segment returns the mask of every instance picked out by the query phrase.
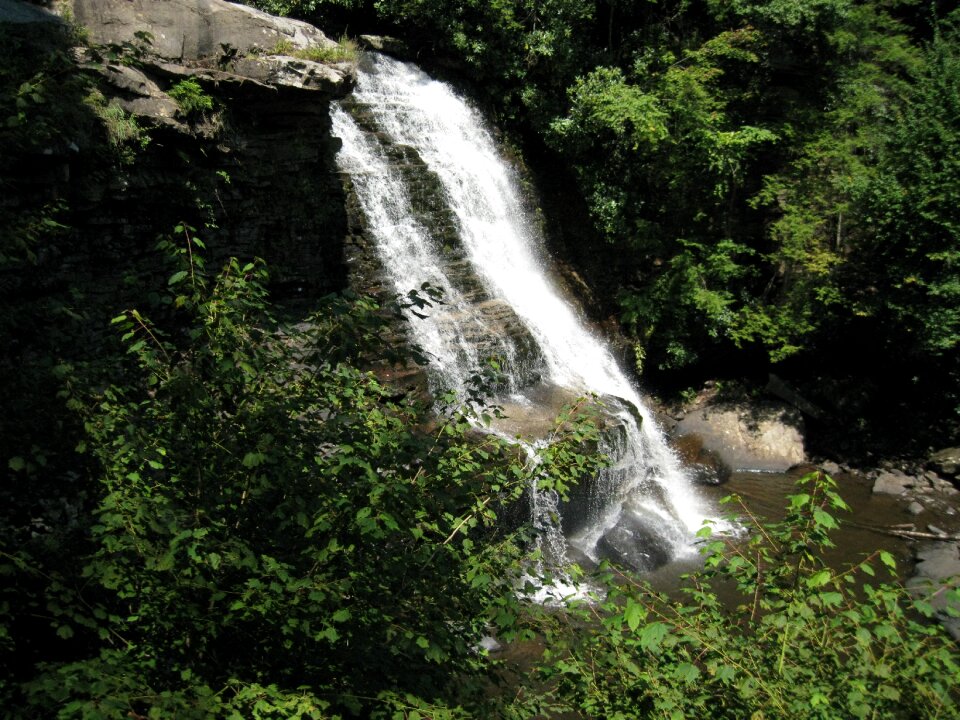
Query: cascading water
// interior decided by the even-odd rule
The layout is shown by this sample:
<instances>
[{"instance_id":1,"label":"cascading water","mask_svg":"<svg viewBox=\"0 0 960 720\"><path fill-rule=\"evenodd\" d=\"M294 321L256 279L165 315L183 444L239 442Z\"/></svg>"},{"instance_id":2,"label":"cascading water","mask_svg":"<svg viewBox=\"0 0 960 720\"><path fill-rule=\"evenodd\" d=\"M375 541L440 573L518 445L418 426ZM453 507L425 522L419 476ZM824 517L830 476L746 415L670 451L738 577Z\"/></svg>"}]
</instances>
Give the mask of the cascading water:
<instances>
[{"instance_id":1,"label":"cascading water","mask_svg":"<svg viewBox=\"0 0 960 720\"><path fill-rule=\"evenodd\" d=\"M337 159L342 171L349 175L382 264L399 294L426 282L445 289L444 305L434 309L429 320L413 324L418 344L434 357L433 387L463 391L486 357L501 356L508 378L501 401L510 415L526 413L544 399L594 393L602 397L617 420L617 430L604 440L614 463L588 489L576 519L564 517L566 541L591 559L607 554L643 570L691 550L691 538L705 517L693 488L664 441L649 410L602 341L593 335L548 279L538 231L521 202L517 180L477 112L445 84L433 80L412 65L370 53L362 60L354 96L333 110L333 132L344 142ZM440 231L420 211L425 202L409 178L411 164L439 191L445 206Z\"/></svg>"}]
</instances>

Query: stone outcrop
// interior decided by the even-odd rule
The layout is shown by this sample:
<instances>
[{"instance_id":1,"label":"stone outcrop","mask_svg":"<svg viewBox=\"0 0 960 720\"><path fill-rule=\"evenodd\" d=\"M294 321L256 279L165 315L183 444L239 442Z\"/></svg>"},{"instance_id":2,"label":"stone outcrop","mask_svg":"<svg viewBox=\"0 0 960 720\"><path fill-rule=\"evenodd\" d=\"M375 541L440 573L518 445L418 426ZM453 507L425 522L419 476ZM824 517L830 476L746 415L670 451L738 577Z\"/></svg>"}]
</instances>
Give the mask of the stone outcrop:
<instances>
[{"instance_id":1,"label":"stone outcrop","mask_svg":"<svg viewBox=\"0 0 960 720\"><path fill-rule=\"evenodd\" d=\"M80 62L100 77L98 100L77 101L74 113L83 117L66 141L16 159L15 191L4 202L14 212L37 204L37 193L62 202L67 209L60 218L69 228L69 242L58 242L42 275L50 285L70 285L94 304L117 306L143 294L138 288L162 287L167 270L155 248L157 238L182 223L195 227L207 246L207 263L213 270L228 256L266 258L275 298L315 297L346 286L344 238L347 233L344 192L333 160L340 143L330 133L329 102L348 93L354 82L354 66L343 62L322 63L286 55L270 55L272 50L328 49L338 45L316 28L221 0L61 0L55 8L84 27L91 47L79 53ZM0 22L51 22L52 14L22 1L1 0ZM185 80L193 80L212 104L209 110L189 113L177 103L175 88ZM133 139L104 141L108 111ZM126 154L118 165L109 154ZM12 277L26 288L32 280Z\"/></svg>"},{"instance_id":2,"label":"stone outcrop","mask_svg":"<svg viewBox=\"0 0 960 720\"><path fill-rule=\"evenodd\" d=\"M293 49L305 49L313 46L332 47L337 44L318 29L304 22L276 17L244 5L217 0L69 0L65 5L69 7L75 21L86 28L92 43L104 45L141 42L138 33L149 32L152 37L149 47L150 55L180 64L187 63L218 62L231 52L242 58L252 52L268 52L280 44L286 45Z\"/></svg>"},{"instance_id":3,"label":"stone outcrop","mask_svg":"<svg viewBox=\"0 0 960 720\"><path fill-rule=\"evenodd\" d=\"M50 22L59 23L61 19L56 15L40 7L16 0L0 0L0 23L21 24L44 23Z\"/></svg>"},{"instance_id":4,"label":"stone outcrop","mask_svg":"<svg viewBox=\"0 0 960 720\"><path fill-rule=\"evenodd\" d=\"M675 437L695 435L701 447L715 454L724 465L735 471L755 471L782 472L793 466L804 462L806 458L802 433L802 421L797 410L773 403L755 405L737 404L706 405L693 409L680 420L673 432Z\"/></svg>"},{"instance_id":5,"label":"stone outcrop","mask_svg":"<svg viewBox=\"0 0 960 720\"><path fill-rule=\"evenodd\" d=\"M412 55L410 48L405 42L399 39L387 36L373 35L364 34L359 37L360 43L364 48L394 56L400 59L410 59Z\"/></svg>"}]
</instances>

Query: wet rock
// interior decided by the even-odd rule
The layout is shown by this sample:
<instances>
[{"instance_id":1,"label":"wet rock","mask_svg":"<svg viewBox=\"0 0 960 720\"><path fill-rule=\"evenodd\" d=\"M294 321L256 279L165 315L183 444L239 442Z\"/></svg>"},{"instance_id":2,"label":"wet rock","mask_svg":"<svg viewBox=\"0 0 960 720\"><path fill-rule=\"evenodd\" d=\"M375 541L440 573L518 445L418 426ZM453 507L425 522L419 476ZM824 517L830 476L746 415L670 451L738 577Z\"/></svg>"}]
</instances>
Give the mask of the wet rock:
<instances>
[{"instance_id":1,"label":"wet rock","mask_svg":"<svg viewBox=\"0 0 960 720\"><path fill-rule=\"evenodd\" d=\"M937 526L932 524L927 524L927 530L932 534L946 536L947 532L941 528Z\"/></svg>"},{"instance_id":2,"label":"wet rock","mask_svg":"<svg viewBox=\"0 0 960 720\"><path fill-rule=\"evenodd\" d=\"M902 472L898 470L880 472L874 483L872 490L873 494L881 494L900 495L916 485L916 479L906 475Z\"/></svg>"},{"instance_id":3,"label":"wet rock","mask_svg":"<svg viewBox=\"0 0 960 720\"><path fill-rule=\"evenodd\" d=\"M367 49L391 55L400 59L408 59L412 56L409 46L400 39L388 36L370 35L360 35L359 39L361 46Z\"/></svg>"},{"instance_id":4,"label":"wet rock","mask_svg":"<svg viewBox=\"0 0 960 720\"><path fill-rule=\"evenodd\" d=\"M830 476L835 476L841 473L841 467L836 463L831 461L827 461L822 463L820 467L823 472Z\"/></svg>"},{"instance_id":5,"label":"wet rock","mask_svg":"<svg viewBox=\"0 0 960 720\"><path fill-rule=\"evenodd\" d=\"M603 557L640 572L654 569L670 561L671 554L661 534L649 526L633 513L625 511L619 522L602 536L597 545L597 551Z\"/></svg>"},{"instance_id":6,"label":"wet rock","mask_svg":"<svg viewBox=\"0 0 960 720\"><path fill-rule=\"evenodd\" d=\"M734 404L709 405L692 411L678 423L674 434L679 437L691 434L699 435L705 448L717 454L722 461L733 470L782 472L806 460L802 432L802 420L798 411L781 404L765 403L758 405Z\"/></svg>"},{"instance_id":7,"label":"wet rock","mask_svg":"<svg viewBox=\"0 0 960 720\"><path fill-rule=\"evenodd\" d=\"M731 469L722 459L719 454L704 447L703 437L695 433L674 438L672 445L686 468L690 471L691 477L695 483L703 485L719 485L727 481L731 474Z\"/></svg>"},{"instance_id":8,"label":"wet rock","mask_svg":"<svg viewBox=\"0 0 960 720\"><path fill-rule=\"evenodd\" d=\"M923 505L918 502L914 501L907 506L906 511L907 512L912 515L918 515L922 513L925 509Z\"/></svg>"},{"instance_id":9,"label":"wet rock","mask_svg":"<svg viewBox=\"0 0 960 720\"><path fill-rule=\"evenodd\" d=\"M960 544L938 542L922 546L917 553L917 562L914 576L907 583L907 588L916 595L926 598L938 612L937 618L954 639L960 641L960 618L950 616L946 609L952 605L954 610L960 611L960 603L951 602L946 592L940 591L945 582L960 575Z\"/></svg>"}]
</instances>

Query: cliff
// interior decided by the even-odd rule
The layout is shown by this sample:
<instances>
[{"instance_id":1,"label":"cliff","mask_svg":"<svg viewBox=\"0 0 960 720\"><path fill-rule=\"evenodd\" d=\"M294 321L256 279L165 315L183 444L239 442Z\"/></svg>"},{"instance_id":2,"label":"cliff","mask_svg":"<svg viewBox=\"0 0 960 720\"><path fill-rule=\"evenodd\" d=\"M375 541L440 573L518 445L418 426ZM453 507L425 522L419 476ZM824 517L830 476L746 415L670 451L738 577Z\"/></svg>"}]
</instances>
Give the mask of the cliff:
<instances>
[{"instance_id":1,"label":"cliff","mask_svg":"<svg viewBox=\"0 0 960 720\"><path fill-rule=\"evenodd\" d=\"M329 103L350 91L354 77L350 55L315 27L218 0L77 0L57 3L51 12L14 0L1 0L0 31L18 42L56 44L56 51L73 58L87 79L82 93L53 87L51 72L44 77L45 101L72 106L69 125L49 134L48 142L11 148L4 163L5 196L2 210L15 217L43 204L58 208L57 222L65 226L55 242L41 248L40 267L8 274L2 285L4 294L22 294L32 283L83 294L88 304L97 305L98 297L115 305L127 286L156 283L150 275L163 269L154 248L157 239L182 222L194 228L207 244L211 266L229 256L266 258L271 271L273 289L279 297L313 296L344 286L343 239L346 232L343 191L332 159L339 145L329 134Z\"/></svg>"}]
</instances>

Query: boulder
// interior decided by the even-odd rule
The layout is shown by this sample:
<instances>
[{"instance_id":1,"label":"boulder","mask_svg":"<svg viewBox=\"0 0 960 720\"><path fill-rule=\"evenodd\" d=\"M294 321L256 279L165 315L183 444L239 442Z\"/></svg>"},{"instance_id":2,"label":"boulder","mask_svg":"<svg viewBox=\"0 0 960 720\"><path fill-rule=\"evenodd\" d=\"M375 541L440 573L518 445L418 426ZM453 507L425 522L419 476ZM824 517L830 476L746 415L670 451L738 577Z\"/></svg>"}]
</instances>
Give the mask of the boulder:
<instances>
[{"instance_id":1,"label":"boulder","mask_svg":"<svg viewBox=\"0 0 960 720\"><path fill-rule=\"evenodd\" d=\"M881 494L900 495L917 484L916 478L909 476L898 470L886 471L880 473L874 483L872 490L873 494Z\"/></svg>"},{"instance_id":2,"label":"boulder","mask_svg":"<svg viewBox=\"0 0 960 720\"><path fill-rule=\"evenodd\" d=\"M781 404L765 403L761 405L733 404L710 405L691 411L677 425L674 431L675 438L695 434L701 439L703 448L716 454L723 463L734 471L757 471L782 472L806 460L802 431L802 420L798 411Z\"/></svg>"},{"instance_id":3,"label":"boulder","mask_svg":"<svg viewBox=\"0 0 960 720\"><path fill-rule=\"evenodd\" d=\"M102 67L100 71L105 80L118 90L118 99L124 110L140 118L148 120L155 125L167 125L175 127L184 127L176 119L179 108L178 104L158 86L156 82L139 69L125 65L108 65Z\"/></svg>"},{"instance_id":4,"label":"boulder","mask_svg":"<svg viewBox=\"0 0 960 720\"><path fill-rule=\"evenodd\" d=\"M952 478L956 478L960 472L960 448L956 447L943 449L933 454L928 461L928 466L942 476L946 476Z\"/></svg>"},{"instance_id":5,"label":"boulder","mask_svg":"<svg viewBox=\"0 0 960 720\"><path fill-rule=\"evenodd\" d=\"M671 558L671 553L662 533L644 523L641 518L629 511L625 511L618 522L600 538L597 544L597 552L601 556L639 572L648 571L666 564Z\"/></svg>"},{"instance_id":6,"label":"boulder","mask_svg":"<svg viewBox=\"0 0 960 720\"><path fill-rule=\"evenodd\" d=\"M354 84L354 68L350 63L338 62L324 63L282 54L309 48L334 49L338 44L312 25L300 21L276 17L246 6L219 0L71 0L64 5L71 10L75 21L86 28L91 42L96 45L138 47L144 52L138 63L149 74L174 82L183 77L194 77L207 87L247 85L273 91L279 88L318 91L331 97L343 97ZM128 77L106 77L112 83L133 84L125 89L138 97L136 103L124 109L165 122L171 98L162 96L161 87L152 88L133 72L111 66L105 72Z\"/></svg>"},{"instance_id":7,"label":"boulder","mask_svg":"<svg viewBox=\"0 0 960 720\"><path fill-rule=\"evenodd\" d=\"M672 445L681 461L689 471L694 482L703 485L720 485L727 481L731 474L731 469L722 459L719 454L705 447L703 439L699 434L692 433L674 438Z\"/></svg>"},{"instance_id":8,"label":"boulder","mask_svg":"<svg viewBox=\"0 0 960 720\"><path fill-rule=\"evenodd\" d=\"M359 39L361 46L367 49L391 55L400 59L405 59L410 58L412 54L408 45L402 40L388 36L370 35L360 35Z\"/></svg>"},{"instance_id":9,"label":"boulder","mask_svg":"<svg viewBox=\"0 0 960 720\"><path fill-rule=\"evenodd\" d=\"M152 34L148 49L150 53L166 60L181 62L223 58L227 54L235 54L239 57L258 51L270 51L281 43L297 50L313 46L332 47L338 45L318 29L307 23L286 18L279 18L244 5L216 0L71 0L68 5L76 22L87 28L91 42L104 45L141 44L138 33L146 30Z\"/></svg>"},{"instance_id":10,"label":"boulder","mask_svg":"<svg viewBox=\"0 0 960 720\"><path fill-rule=\"evenodd\" d=\"M954 639L960 641L960 617L951 617L946 610L952 605L954 610L960 612L960 603L952 602L947 594L941 590L945 582L951 579L960 577L960 544L954 543L937 542L925 546L918 550L915 574L907 583L907 588L913 593L928 600L938 612L937 616L941 623Z\"/></svg>"},{"instance_id":11,"label":"boulder","mask_svg":"<svg viewBox=\"0 0 960 720\"><path fill-rule=\"evenodd\" d=\"M836 463L832 461L826 461L820 465L822 471L829 476L833 477L839 474L842 470L840 466Z\"/></svg>"}]
</instances>

